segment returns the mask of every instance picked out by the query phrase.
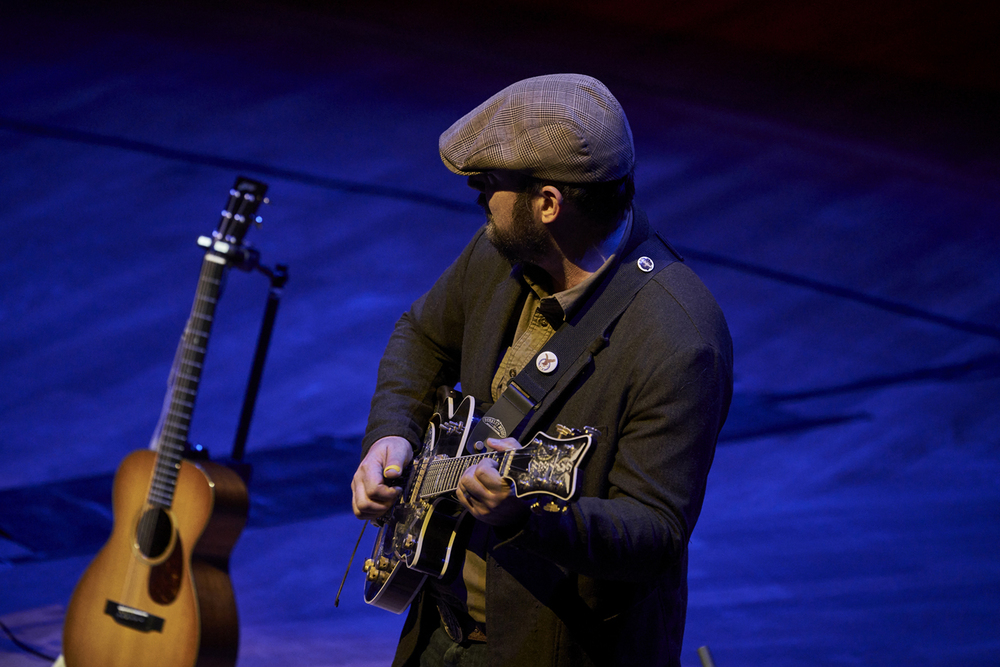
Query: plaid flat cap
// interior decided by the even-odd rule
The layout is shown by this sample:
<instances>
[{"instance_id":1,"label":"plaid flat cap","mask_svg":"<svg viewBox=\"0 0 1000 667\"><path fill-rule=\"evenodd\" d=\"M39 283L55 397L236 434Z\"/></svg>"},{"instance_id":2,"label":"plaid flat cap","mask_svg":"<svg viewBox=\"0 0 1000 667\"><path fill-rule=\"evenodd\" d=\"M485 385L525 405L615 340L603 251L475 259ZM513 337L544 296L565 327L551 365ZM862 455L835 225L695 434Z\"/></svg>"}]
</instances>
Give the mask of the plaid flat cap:
<instances>
[{"instance_id":1,"label":"plaid flat cap","mask_svg":"<svg viewBox=\"0 0 1000 667\"><path fill-rule=\"evenodd\" d=\"M522 171L534 177L570 183L583 183L615 180L626 176L634 167L634 147L630 128L621 106L603 83L591 77L577 74L554 74L522 80L502 90L464 116L443 133L439 140L439 151L444 164L455 174L470 175L496 169Z\"/></svg>"}]
</instances>

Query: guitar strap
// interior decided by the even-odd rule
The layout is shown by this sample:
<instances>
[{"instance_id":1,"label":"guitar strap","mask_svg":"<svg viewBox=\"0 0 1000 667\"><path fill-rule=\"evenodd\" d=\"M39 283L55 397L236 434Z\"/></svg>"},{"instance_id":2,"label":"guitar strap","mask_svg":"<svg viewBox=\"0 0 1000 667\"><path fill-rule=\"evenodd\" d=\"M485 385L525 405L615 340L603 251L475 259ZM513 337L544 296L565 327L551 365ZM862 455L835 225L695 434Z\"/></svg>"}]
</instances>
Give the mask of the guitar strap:
<instances>
[{"instance_id":1,"label":"guitar strap","mask_svg":"<svg viewBox=\"0 0 1000 667\"><path fill-rule=\"evenodd\" d=\"M467 441L468 452L475 453L475 444L490 438L516 437L541 416L600 350L607 344L606 333L614 322L623 314L638 292L652 277L675 261L683 261L682 257L649 226L645 214L635 209L638 224L650 230L649 236L623 258L611 279L603 283L589 299L589 306L584 308L571 320L564 322L536 356L510 383L505 391L474 427Z\"/></svg>"}]
</instances>

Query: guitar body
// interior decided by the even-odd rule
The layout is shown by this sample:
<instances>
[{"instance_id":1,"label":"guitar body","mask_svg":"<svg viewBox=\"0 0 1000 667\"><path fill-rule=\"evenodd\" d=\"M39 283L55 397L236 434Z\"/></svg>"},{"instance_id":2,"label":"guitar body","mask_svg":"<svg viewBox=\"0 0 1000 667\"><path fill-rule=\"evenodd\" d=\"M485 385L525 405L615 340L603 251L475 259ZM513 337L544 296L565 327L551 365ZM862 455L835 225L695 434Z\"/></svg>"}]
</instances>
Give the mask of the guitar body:
<instances>
[{"instance_id":1,"label":"guitar body","mask_svg":"<svg viewBox=\"0 0 1000 667\"><path fill-rule=\"evenodd\" d=\"M127 456L116 473L113 494L114 525L111 536L79 581L68 606L63 638L63 651L67 667L231 667L235 665L238 646L238 624L235 600L228 574L228 558L246 521L248 502L246 487L235 471L209 462L180 461L175 490L185 501L165 510L150 506L146 500L156 460L156 452L142 449ZM153 526L158 536L144 549L139 533Z\"/></svg>"},{"instance_id":2,"label":"guitar body","mask_svg":"<svg viewBox=\"0 0 1000 667\"><path fill-rule=\"evenodd\" d=\"M464 547L461 531L469 515L459 503L452 498L442 497L430 502L405 503L396 505L391 519L381 527L376 538L375 559L386 558L383 562L389 569L387 579L371 580L366 587L366 602L398 614L405 610L419 591L428 575L441 579L452 564L452 555L459 554L456 560L460 562L460 552Z\"/></svg>"}]
</instances>

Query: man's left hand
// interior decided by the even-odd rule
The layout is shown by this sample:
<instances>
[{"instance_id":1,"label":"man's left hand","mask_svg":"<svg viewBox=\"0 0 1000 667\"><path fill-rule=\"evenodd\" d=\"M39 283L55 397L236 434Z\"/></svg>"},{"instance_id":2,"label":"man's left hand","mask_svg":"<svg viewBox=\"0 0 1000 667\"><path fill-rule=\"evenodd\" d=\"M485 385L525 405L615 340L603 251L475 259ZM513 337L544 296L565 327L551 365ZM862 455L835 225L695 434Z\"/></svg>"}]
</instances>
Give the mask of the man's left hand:
<instances>
[{"instance_id":1,"label":"man's left hand","mask_svg":"<svg viewBox=\"0 0 1000 667\"><path fill-rule=\"evenodd\" d=\"M459 480L456 495L459 501L476 519L495 526L511 526L523 521L530 511L526 503L514 495L511 483L499 474L497 462L490 459L485 459L478 464L467 469ZM491 439L486 440L486 445L491 449L498 451L505 451L522 448L514 438Z\"/></svg>"}]
</instances>

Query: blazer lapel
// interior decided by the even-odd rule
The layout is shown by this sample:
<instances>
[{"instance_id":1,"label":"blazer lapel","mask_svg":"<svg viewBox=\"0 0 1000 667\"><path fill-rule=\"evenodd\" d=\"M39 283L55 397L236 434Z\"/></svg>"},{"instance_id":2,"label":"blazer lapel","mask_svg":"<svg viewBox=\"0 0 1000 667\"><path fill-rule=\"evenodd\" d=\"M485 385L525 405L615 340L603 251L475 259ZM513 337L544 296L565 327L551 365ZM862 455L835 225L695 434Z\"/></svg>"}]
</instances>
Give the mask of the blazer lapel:
<instances>
[{"instance_id":1,"label":"blazer lapel","mask_svg":"<svg viewBox=\"0 0 1000 667\"><path fill-rule=\"evenodd\" d=\"M485 310L481 321L477 323L478 333L478 341L473 349L482 350L469 360L467 386L463 382L463 393L471 393L480 401L491 402L491 386L499 361L506 349L505 341L509 327L516 323L515 311L523 302L525 286L516 270L511 272L507 279L500 282Z\"/></svg>"}]
</instances>

